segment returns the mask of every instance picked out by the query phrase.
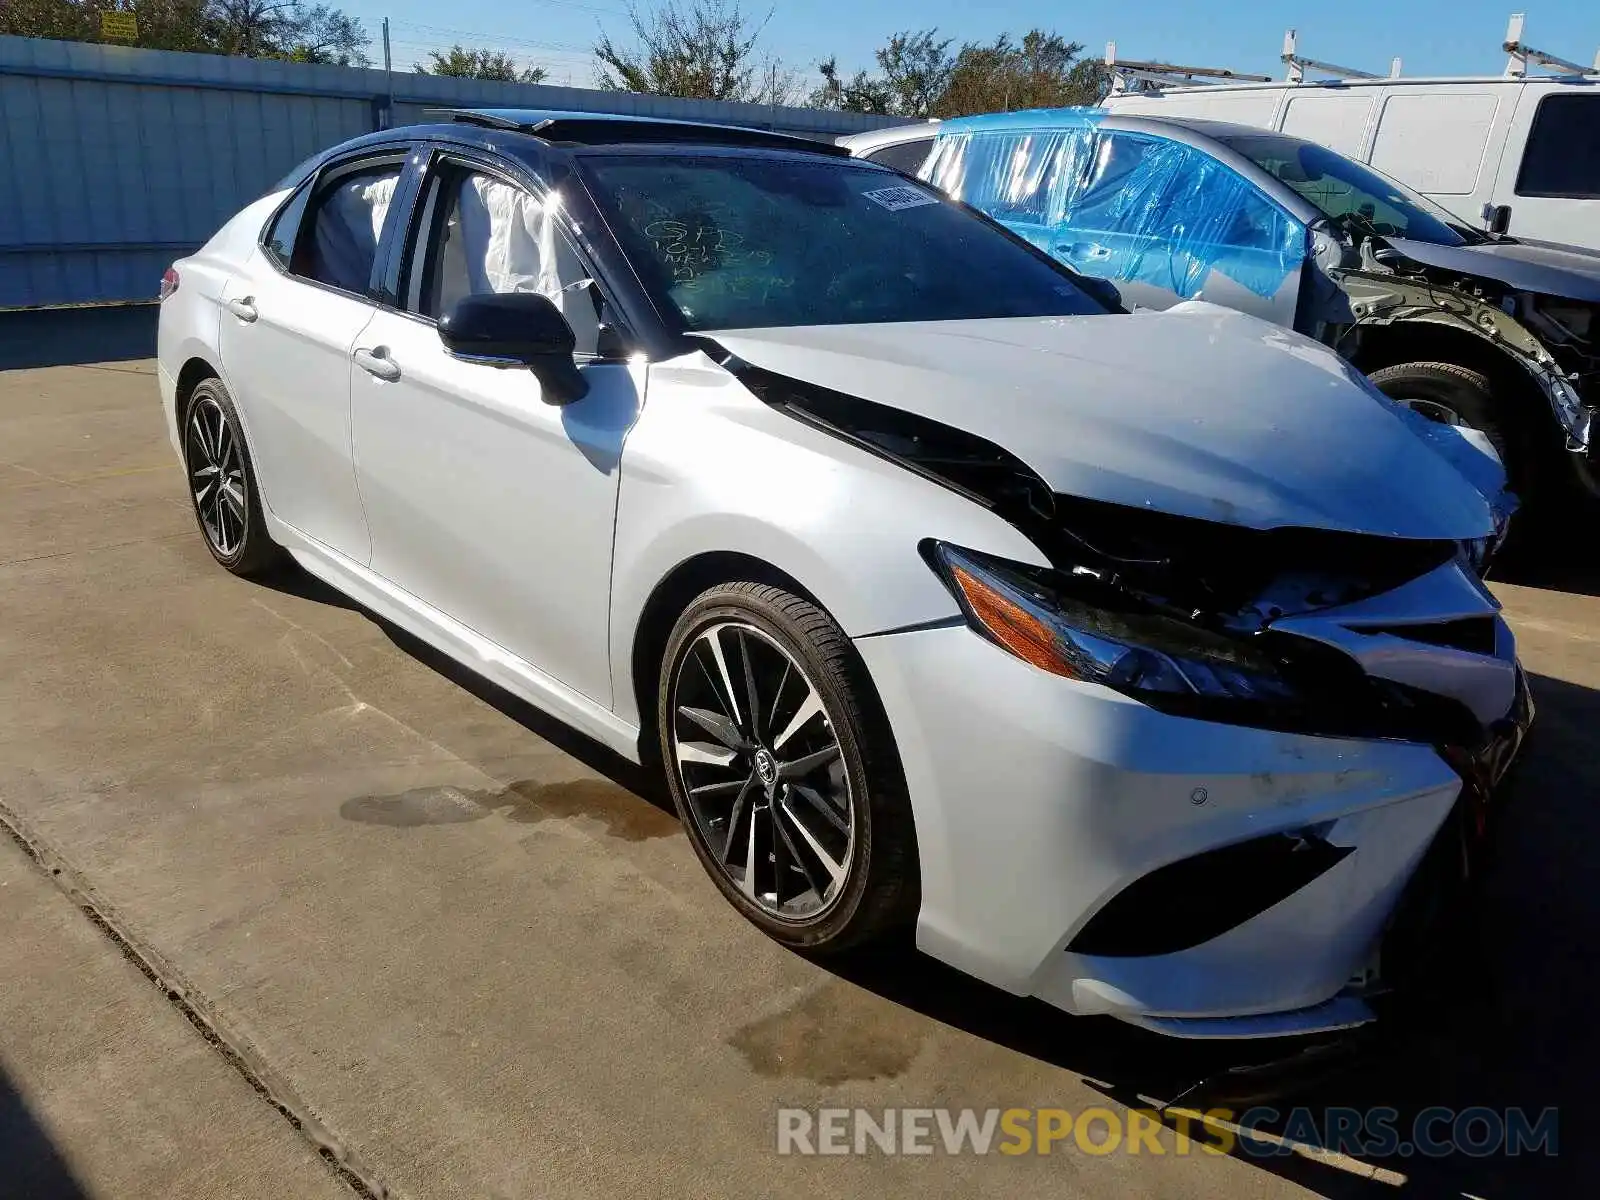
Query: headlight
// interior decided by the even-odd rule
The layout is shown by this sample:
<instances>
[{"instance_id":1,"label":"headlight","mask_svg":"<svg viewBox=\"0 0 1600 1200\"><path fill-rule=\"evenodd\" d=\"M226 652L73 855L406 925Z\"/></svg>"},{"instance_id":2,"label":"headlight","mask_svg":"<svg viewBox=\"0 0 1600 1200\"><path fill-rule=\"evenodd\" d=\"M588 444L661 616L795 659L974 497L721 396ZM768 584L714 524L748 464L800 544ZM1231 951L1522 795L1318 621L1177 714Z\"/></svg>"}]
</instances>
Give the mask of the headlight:
<instances>
[{"instance_id":1,"label":"headlight","mask_svg":"<svg viewBox=\"0 0 1600 1200\"><path fill-rule=\"evenodd\" d=\"M1072 576L1002 560L938 542L926 543L926 556L954 594L973 629L1017 657L1056 675L1099 683L1156 704L1159 698L1189 697L1267 703L1292 700L1297 692L1282 673L1280 660L1249 638L1209 631L1172 616L1140 609L1088 572ZM1064 582L1075 585L1070 595L1060 585Z\"/></svg>"}]
</instances>

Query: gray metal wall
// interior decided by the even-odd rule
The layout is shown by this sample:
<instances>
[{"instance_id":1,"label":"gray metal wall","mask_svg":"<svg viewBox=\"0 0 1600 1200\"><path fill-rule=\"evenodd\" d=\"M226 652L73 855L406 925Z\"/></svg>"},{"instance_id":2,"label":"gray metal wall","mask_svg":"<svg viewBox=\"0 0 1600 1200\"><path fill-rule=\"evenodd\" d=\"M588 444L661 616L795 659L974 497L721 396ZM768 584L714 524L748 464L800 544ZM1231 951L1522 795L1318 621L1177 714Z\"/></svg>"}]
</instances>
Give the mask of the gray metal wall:
<instances>
[{"instance_id":1,"label":"gray metal wall","mask_svg":"<svg viewBox=\"0 0 1600 1200\"><path fill-rule=\"evenodd\" d=\"M0 308L151 299L166 264L199 246L229 216L311 154L341 140L379 128L389 84L385 72L0 36ZM895 120L847 113L641 96L586 89L485 82L395 72L393 125L422 121L424 108L440 106L528 107L675 117L754 126L823 138L893 124Z\"/></svg>"}]
</instances>

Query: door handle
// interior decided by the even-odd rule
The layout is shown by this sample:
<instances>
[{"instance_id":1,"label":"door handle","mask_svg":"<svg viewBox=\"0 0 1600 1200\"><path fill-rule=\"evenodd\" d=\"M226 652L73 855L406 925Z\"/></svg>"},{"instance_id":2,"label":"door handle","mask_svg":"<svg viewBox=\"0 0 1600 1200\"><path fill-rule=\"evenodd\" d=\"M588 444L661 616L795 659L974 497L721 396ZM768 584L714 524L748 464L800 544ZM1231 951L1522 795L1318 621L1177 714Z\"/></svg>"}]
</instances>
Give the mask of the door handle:
<instances>
[{"instance_id":1,"label":"door handle","mask_svg":"<svg viewBox=\"0 0 1600 1200\"><path fill-rule=\"evenodd\" d=\"M359 348L353 352L353 359L361 368L377 378L387 381L395 381L401 377L401 367L390 357L387 346L379 346L371 349Z\"/></svg>"},{"instance_id":2,"label":"door handle","mask_svg":"<svg viewBox=\"0 0 1600 1200\"><path fill-rule=\"evenodd\" d=\"M254 303L253 296L249 296L239 299L232 299L225 301L225 307L237 318L248 323L257 320L259 313Z\"/></svg>"}]
</instances>

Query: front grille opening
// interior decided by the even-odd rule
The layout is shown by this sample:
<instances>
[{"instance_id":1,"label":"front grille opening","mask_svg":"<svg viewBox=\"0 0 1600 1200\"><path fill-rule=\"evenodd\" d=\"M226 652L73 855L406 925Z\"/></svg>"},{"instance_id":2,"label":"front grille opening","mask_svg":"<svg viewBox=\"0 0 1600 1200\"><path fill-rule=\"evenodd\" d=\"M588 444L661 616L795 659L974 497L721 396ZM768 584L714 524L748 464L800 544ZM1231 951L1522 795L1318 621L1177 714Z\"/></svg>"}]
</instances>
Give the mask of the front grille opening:
<instances>
[{"instance_id":1,"label":"front grille opening","mask_svg":"<svg viewBox=\"0 0 1600 1200\"><path fill-rule=\"evenodd\" d=\"M1366 635L1386 634L1406 640L1488 656L1496 654L1496 619L1491 616L1479 616L1440 622L1427 622L1377 626L1351 627L1354 632Z\"/></svg>"},{"instance_id":2,"label":"front grille opening","mask_svg":"<svg viewBox=\"0 0 1600 1200\"><path fill-rule=\"evenodd\" d=\"M1171 954L1196 947L1248 921L1312 882L1352 853L1353 848L1335 846L1310 831L1265 836L1207 852L1161 867L1130 884L1096 913L1067 947L1074 953L1112 958Z\"/></svg>"}]
</instances>

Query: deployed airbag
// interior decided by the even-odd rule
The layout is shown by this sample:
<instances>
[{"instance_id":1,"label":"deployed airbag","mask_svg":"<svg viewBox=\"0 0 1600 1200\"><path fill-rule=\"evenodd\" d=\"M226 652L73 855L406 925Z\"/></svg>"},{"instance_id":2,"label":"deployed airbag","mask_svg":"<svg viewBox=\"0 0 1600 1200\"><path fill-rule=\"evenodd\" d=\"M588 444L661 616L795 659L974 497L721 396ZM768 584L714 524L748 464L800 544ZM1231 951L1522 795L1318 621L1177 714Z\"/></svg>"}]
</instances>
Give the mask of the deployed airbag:
<instances>
[{"instance_id":1,"label":"deployed airbag","mask_svg":"<svg viewBox=\"0 0 1600 1200\"><path fill-rule=\"evenodd\" d=\"M324 197L318 210L313 235L314 275L318 280L348 291L361 292L367 288L376 254L376 247L399 176L398 167L393 174L378 177L368 174L355 176L339 184Z\"/></svg>"}]
</instances>

